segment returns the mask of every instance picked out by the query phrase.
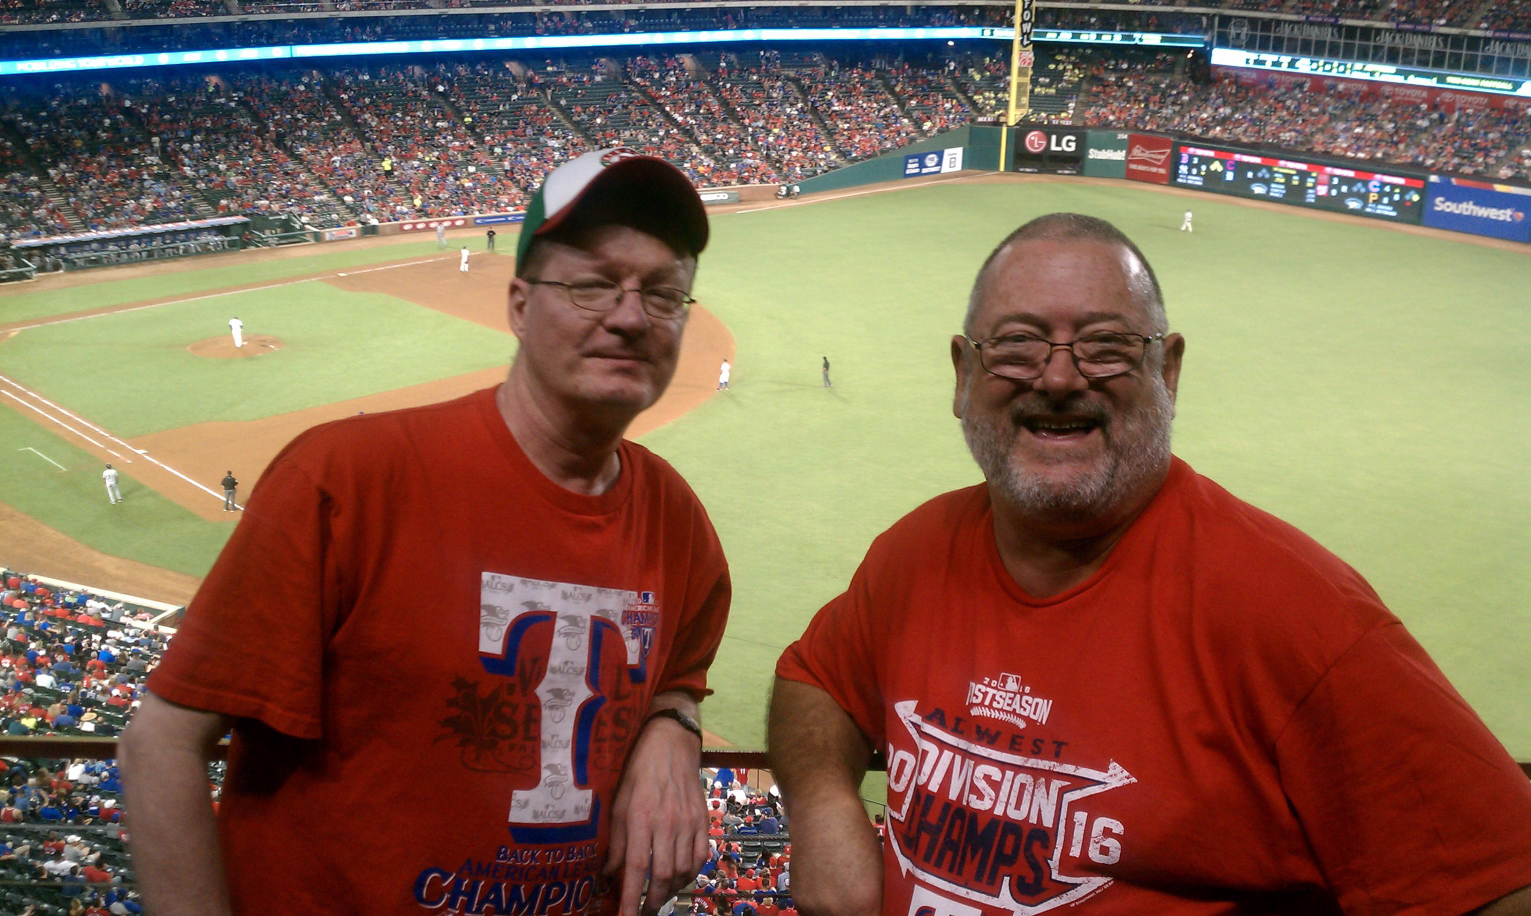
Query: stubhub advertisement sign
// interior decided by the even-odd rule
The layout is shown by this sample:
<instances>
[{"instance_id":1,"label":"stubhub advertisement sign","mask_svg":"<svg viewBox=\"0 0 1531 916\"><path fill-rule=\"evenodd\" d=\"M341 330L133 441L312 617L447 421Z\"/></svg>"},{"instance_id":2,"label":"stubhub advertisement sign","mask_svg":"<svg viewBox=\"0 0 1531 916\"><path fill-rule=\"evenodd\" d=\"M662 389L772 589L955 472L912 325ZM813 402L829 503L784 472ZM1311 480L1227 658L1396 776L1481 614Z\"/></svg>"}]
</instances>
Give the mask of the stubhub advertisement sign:
<instances>
[{"instance_id":1,"label":"stubhub advertisement sign","mask_svg":"<svg viewBox=\"0 0 1531 916\"><path fill-rule=\"evenodd\" d=\"M1531 242L1531 190L1461 178L1430 176L1423 223L1427 226L1521 242Z\"/></svg>"}]
</instances>

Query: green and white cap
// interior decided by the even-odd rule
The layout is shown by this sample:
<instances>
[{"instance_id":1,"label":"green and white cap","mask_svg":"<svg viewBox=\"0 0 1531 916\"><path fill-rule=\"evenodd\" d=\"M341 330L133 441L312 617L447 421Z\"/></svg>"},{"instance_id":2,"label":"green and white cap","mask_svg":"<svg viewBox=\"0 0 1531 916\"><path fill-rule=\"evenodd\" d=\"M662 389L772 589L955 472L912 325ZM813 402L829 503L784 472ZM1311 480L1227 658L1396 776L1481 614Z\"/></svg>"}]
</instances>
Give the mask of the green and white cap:
<instances>
[{"instance_id":1,"label":"green and white cap","mask_svg":"<svg viewBox=\"0 0 1531 916\"><path fill-rule=\"evenodd\" d=\"M630 148L618 147L592 151L569 161L549 173L529 203L518 241L516 258L518 271L535 237L555 230L578 209L581 203L593 189L623 186L639 194L650 217L669 215L693 255L699 255L708 241L709 229L704 205L689 179L677 168L665 160L644 155Z\"/></svg>"}]
</instances>

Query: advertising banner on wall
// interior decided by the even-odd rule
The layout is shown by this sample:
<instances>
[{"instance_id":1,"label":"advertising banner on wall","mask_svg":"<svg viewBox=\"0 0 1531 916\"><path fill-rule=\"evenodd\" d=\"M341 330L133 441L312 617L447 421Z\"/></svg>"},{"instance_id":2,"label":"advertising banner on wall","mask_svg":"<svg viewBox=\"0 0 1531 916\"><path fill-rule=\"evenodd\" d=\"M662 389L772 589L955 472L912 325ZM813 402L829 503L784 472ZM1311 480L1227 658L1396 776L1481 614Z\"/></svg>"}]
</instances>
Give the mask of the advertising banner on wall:
<instances>
[{"instance_id":1,"label":"advertising banner on wall","mask_svg":"<svg viewBox=\"0 0 1531 916\"><path fill-rule=\"evenodd\" d=\"M1170 179L1173 142L1172 138L1146 134L1130 133L1128 143L1128 149L1125 164L1125 177L1134 180L1167 185Z\"/></svg>"},{"instance_id":2,"label":"advertising banner on wall","mask_svg":"<svg viewBox=\"0 0 1531 916\"><path fill-rule=\"evenodd\" d=\"M1086 132L1073 129L1054 127L1034 127L1020 126L1015 131L1016 139L1014 165L1016 171L1031 172L1045 171L1078 174L1082 168L1087 140Z\"/></svg>"},{"instance_id":3,"label":"advertising banner on wall","mask_svg":"<svg viewBox=\"0 0 1531 916\"><path fill-rule=\"evenodd\" d=\"M461 217L453 217L418 221L406 221L399 224L401 231L407 232L428 231L434 231L439 224L448 229L460 228L470 225L469 219ZM473 220L474 224L477 224L477 220Z\"/></svg>"},{"instance_id":4,"label":"advertising banner on wall","mask_svg":"<svg viewBox=\"0 0 1531 916\"><path fill-rule=\"evenodd\" d=\"M1521 242L1531 242L1531 190L1468 179L1432 175L1429 179L1427 201L1423 222L1427 226Z\"/></svg>"},{"instance_id":5,"label":"advertising banner on wall","mask_svg":"<svg viewBox=\"0 0 1531 916\"><path fill-rule=\"evenodd\" d=\"M1126 177L1126 161L1130 135L1126 132L1101 130L1089 130L1087 137L1087 149L1083 167L1083 174L1087 176L1114 178L1121 179Z\"/></svg>"},{"instance_id":6,"label":"advertising banner on wall","mask_svg":"<svg viewBox=\"0 0 1531 916\"><path fill-rule=\"evenodd\" d=\"M525 218L524 212L515 212L517 213L484 215L474 217L473 222L474 225L492 225L522 222Z\"/></svg>"},{"instance_id":7,"label":"advertising banner on wall","mask_svg":"<svg viewBox=\"0 0 1531 916\"><path fill-rule=\"evenodd\" d=\"M352 239L360 237L360 229L357 227L346 227L324 230L324 239L327 241L335 241L339 240Z\"/></svg>"},{"instance_id":8,"label":"advertising banner on wall","mask_svg":"<svg viewBox=\"0 0 1531 916\"><path fill-rule=\"evenodd\" d=\"M740 197L739 192L731 190L707 190L697 192L705 205L710 205L739 202Z\"/></svg>"},{"instance_id":9,"label":"advertising banner on wall","mask_svg":"<svg viewBox=\"0 0 1531 916\"><path fill-rule=\"evenodd\" d=\"M959 171L963 168L963 147L956 147L938 151L905 155L903 177L915 177Z\"/></svg>"},{"instance_id":10,"label":"advertising banner on wall","mask_svg":"<svg viewBox=\"0 0 1531 916\"><path fill-rule=\"evenodd\" d=\"M1315 162L1304 159L1274 157L1243 150L1178 144L1175 153L1175 184L1211 192L1417 224L1425 207L1425 176L1389 174Z\"/></svg>"}]
</instances>

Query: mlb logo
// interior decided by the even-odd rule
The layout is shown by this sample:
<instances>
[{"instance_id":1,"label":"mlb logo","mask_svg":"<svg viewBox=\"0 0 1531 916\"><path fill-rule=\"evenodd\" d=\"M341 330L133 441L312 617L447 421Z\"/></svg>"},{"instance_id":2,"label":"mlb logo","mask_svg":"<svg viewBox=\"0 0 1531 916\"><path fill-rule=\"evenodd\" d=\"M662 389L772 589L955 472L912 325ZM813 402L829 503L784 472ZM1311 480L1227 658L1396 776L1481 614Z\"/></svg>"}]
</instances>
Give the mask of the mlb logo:
<instances>
[{"instance_id":1,"label":"mlb logo","mask_svg":"<svg viewBox=\"0 0 1531 916\"><path fill-rule=\"evenodd\" d=\"M1000 676L999 683L1000 689L1011 692L1020 692L1022 688L1022 681L1021 676L1007 673Z\"/></svg>"},{"instance_id":2,"label":"mlb logo","mask_svg":"<svg viewBox=\"0 0 1531 916\"><path fill-rule=\"evenodd\" d=\"M639 596L640 604L649 605L654 604L654 593L651 591L642 591Z\"/></svg>"}]
</instances>

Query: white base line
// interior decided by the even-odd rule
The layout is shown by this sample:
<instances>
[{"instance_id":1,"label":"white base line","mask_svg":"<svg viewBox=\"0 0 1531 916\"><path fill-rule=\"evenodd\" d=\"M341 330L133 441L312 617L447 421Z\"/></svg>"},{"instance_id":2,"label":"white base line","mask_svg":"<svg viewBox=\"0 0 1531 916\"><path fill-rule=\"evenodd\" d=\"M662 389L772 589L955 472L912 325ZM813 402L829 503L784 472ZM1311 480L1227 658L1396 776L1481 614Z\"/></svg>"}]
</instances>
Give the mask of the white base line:
<instances>
[{"instance_id":1,"label":"white base line","mask_svg":"<svg viewBox=\"0 0 1531 916\"><path fill-rule=\"evenodd\" d=\"M131 459L124 459L121 455L82 432L72 427L38 407L20 398L8 391L0 390L0 394L10 398L22 405L38 413L49 420L99 448L105 450L113 456L131 463Z\"/></svg>"},{"instance_id":2,"label":"white base line","mask_svg":"<svg viewBox=\"0 0 1531 916\"><path fill-rule=\"evenodd\" d=\"M178 304L182 304L227 296L268 290L306 283L323 281L327 277L310 277L244 289L223 291L197 296L98 313L39 322L10 329L10 333L60 324L118 315L143 310ZM349 276L446 260L445 256L358 270L339 272Z\"/></svg>"},{"instance_id":3,"label":"white base line","mask_svg":"<svg viewBox=\"0 0 1531 916\"><path fill-rule=\"evenodd\" d=\"M64 466L59 464L40 452L34 448L28 447L23 447L17 450L20 451L29 451L58 468L61 470L68 470Z\"/></svg>"},{"instance_id":4,"label":"white base line","mask_svg":"<svg viewBox=\"0 0 1531 916\"><path fill-rule=\"evenodd\" d=\"M224 495L199 483L185 474L161 462L141 450L134 449L128 443L67 411L5 376L0 376L1 381L89 426L111 441L118 444L128 451L136 453L150 462L211 496L220 500L224 500ZM0 393L12 398L46 417L59 425L84 438L115 456L123 457L108 447L98 443L49 414L6 391L0 390ZM131 463L131 459L122 459Z\"/></svg>"},{"instance_id":5,"label":"white base line","mask_svg":"<svg viewBox=\"0 0 1531 916\"><path fill-rule=\"evenodd\" d=\"M902 185L836 194L776 204L771 206L733 211L739 214L768 211L831 201L872 194L926 187L937 184L988 176L994 172L982 172L977 174L956 175L950 178L938 179L911 185Z\"/></svg>"}]
</instances>

